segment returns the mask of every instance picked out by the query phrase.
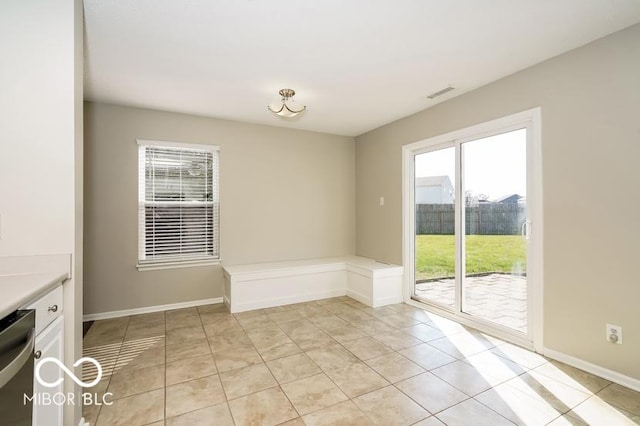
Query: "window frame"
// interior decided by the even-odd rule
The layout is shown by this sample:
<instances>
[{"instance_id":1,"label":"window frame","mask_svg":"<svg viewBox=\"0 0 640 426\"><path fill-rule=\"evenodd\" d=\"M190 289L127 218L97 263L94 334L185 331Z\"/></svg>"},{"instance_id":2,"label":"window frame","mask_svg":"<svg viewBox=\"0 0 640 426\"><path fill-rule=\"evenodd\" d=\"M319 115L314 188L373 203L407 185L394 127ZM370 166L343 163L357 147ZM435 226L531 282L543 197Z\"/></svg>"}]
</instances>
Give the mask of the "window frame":
<instances>
[{"instance_id":1,"label":"window frame","mask_svg":"<svg viewBox=\"0 0 640 426\"><path fill-rule=\"evenodd\" d=\"M220 225L220 183L219 174L220 164L219 145L201 144L141 139L136 139L138 151L138 205L137 209L138 229L138 255L136 267L139 271L193 267L221 264ZM142 162L141 151L148 147L152 147L204 151L211 152L217 164L217 168L212 166L211 177L214 205L217 198L218 215L212 217L213 227L219 230L213 235L214 245L217 249L218 256L206 256L196 255L192 257L179 258L146 260L146 234L141 216L142 207L146 205L145 195L146 187L145 166Z\"/></svg>"}]
</instances>

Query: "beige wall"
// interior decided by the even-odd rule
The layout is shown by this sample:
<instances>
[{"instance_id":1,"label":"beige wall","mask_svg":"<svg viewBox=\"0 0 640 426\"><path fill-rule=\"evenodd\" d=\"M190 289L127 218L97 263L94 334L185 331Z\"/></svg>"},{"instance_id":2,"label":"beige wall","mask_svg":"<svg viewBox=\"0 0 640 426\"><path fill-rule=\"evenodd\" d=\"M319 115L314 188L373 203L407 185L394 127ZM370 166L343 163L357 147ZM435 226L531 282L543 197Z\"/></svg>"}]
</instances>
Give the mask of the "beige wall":
<instances>
[{"instance_id":1,"label":"beige wall","mask_svg":"<svg viewBox=\"0 0 640 426\"><path fill-rule=\"evenodd\" d=\"M542 141L544 226L544 343L546 347L640 379L640 326L638 262L640 251L640 229L638 225L640 168L640 24L495 82L484 87L378 129L356 138L357 254L397 263L402 261L401 149L402 145L535 107L540 105L542 112ZM624 329L624 345L614 345L604 340L606 322L623 325ZM377 205L380 195L387 199L384 207Z\"/></svg>"},{"instance_id":2,"label":"beige wall","mask_svg":"<svg viewBox=\"0 0 640 426\"><path fill-rule=\"evenodd\" d=\"M138 224L137 219L137 138L220 145L221 253L224 265L346 255L355 253L355 146L353 138L112 105L85 103L85 310L87 314L220 297L223 292L221 267L200 267L138 272L136 268Z\"/></svg>"}]
</instances>

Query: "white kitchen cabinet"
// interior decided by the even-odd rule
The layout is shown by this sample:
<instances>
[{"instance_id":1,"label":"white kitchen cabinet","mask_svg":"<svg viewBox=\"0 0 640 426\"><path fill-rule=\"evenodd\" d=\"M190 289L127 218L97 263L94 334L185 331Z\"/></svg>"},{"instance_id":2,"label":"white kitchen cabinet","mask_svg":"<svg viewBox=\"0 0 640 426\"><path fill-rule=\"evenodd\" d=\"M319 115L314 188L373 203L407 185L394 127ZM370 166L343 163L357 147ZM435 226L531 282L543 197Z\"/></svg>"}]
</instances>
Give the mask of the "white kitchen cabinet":
<instances>
[{"instance_id":1,"label":"white kitchen cabinet","mask_svg":"<svg viewBox=\"0 0 640 426\"><path fill-rule=\"evenodd\" d=\"M67 402L64 398L63 381L54 387L45 387L37 379L35 375L35 367L46 358L54 358L64 363L64 327L62 299L62 286L60 285L43 295L27 306L28 309L36 310L36 332L34 364L34 385L33 426L63 426L63 405ZM41 368L40 377L48 383L53 383L65 374L55 362L46 362Z\"/></svg>"},{"instance_id":2,"label":"white kitchen cabinet","mask_svg":"<svg viewBox=\"0 0 640 426\"><path fill-rule=\"evenodd\" d=\"M61 426L63 423L63 409L64 405L60 399L64 393L63 382L52 388L43 386L37 379L34 379L34 394L41 396L40 404L34 404L33 421L33 426ZM59 317L42 332L36 337L35 348L36 357L34 367L42 360L50 357L63 361L63 318ZM40 372L42 379L49 383L53 383L64 374L60 367L54 363L50 362L43 365ZM43 400L43 396L48 394L51 398L51 401Z\"/></svg>"}]
</instances>

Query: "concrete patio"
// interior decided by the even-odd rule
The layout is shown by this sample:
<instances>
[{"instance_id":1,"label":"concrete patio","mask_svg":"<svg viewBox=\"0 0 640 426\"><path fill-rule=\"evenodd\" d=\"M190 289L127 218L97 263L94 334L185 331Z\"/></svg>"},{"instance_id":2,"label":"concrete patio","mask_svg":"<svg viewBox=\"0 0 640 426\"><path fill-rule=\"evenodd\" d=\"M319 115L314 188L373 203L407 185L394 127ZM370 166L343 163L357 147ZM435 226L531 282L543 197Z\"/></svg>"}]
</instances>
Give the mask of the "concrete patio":
<instances>
[{"instance_id":1,"label":"concrete patio","mask_svg":"<svg viewBox=\"0 0 640 426\"><path fill-rule=\"evenodd\" d=\"M464 282L465 294L463 302L463 311L470 314L505 326L524 333L527 331L527 299L526 276L494 273L488 275L466 277ZM415 290L415 295L420 299L437 303L450 308L455 308L455 280L450 278L426 282L416 283Z\"/></svg>"}]
</instances>

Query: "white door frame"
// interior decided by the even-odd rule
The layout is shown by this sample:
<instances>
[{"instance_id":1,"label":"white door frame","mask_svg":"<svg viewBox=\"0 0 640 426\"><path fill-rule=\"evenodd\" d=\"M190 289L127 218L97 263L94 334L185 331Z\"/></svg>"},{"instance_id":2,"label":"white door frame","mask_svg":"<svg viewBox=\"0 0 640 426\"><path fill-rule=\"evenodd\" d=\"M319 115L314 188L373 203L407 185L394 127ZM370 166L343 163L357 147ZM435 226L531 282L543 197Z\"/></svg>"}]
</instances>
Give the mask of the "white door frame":
<instances>
[{"instance_id":1,"label":"white door frame","mask_svg":"<svg viewBox=\"0 0 640 426\"><path fill-rule=\"evenodd\" d=\"M457 154L461 143L527 127L527 200L529 212L528 225L531 238L527 253L528 311L527 335L508 328L462 312L459 305L460 295L456 294L456 312L433 305L427 304L428 310L496 336L539 352L543 350L543 232L541 138L541 111L539 107L409 144L402 146L403 203L403 256L404 274L403 297L406 303L423 307L426 305L411 299L415 282L415 219L414 188L415 182L414 155L455 145ZM456 155L456 188L460 189L460 157ZM456 196L456 211L462 207L460 197ZM456 250L456 264L461 261L460 250ZM460 243L461 235L456 235L457 248ZM456 293L461 290L456 285Z\"/></svg>"}]
</instances>

